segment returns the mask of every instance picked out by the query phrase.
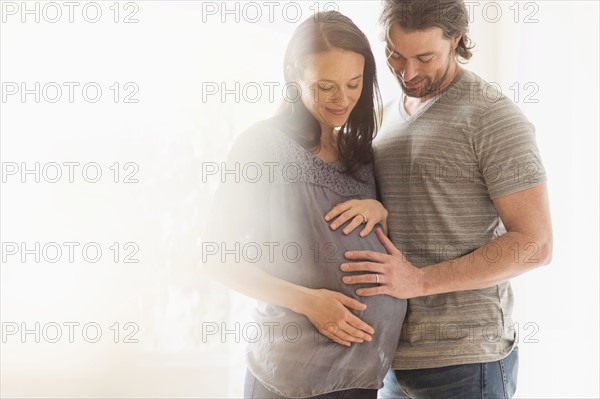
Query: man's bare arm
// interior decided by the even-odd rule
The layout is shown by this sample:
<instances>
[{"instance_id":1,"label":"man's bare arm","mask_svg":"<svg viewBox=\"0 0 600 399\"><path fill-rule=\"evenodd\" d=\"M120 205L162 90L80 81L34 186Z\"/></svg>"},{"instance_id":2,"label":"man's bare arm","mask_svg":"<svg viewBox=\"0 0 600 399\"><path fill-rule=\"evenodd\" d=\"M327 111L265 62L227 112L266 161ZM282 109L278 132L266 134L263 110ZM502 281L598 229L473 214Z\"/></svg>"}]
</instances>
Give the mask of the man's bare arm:
<instances>
[{"instance_id":1,"label":"man's bare arm","mask_svg":"<svg viewBox=\"0 0 600 399\"><path fill-rule=\"evenodd\" d=\"M378 231L378 236L389 254L381 254L369 251L351 251L346 253L347 258L364 261L340 265L343 271L366 271L379 273L380 286L357 290L357 294L367 296L385 294L401 298L409 298L458 291L480 289L494 286L540 266L550 264L553 244L551 222L546 184L542 184L536 187L495 199L494 203L507 232L489 243L462 257L419 268L413 266L391 242L385 235ZM373 283L374 275L344 276L344 282L348 284L365 283Z\"/></svg>"}]
</instances>

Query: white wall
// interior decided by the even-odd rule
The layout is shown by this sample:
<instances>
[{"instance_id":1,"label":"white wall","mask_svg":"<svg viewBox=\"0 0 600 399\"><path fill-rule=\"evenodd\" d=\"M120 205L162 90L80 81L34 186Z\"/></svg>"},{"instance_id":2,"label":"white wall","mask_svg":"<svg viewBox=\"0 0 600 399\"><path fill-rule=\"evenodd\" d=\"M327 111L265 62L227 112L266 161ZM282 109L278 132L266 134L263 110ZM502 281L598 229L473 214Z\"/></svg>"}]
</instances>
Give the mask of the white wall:
<instances>
[{"instance_id":1,"label":"white wall","mask_svg":"<svg viewBox=\"0 0 600 399\"><path fill-rule=\"evenodd\" d=\"M314 14L315 2L279 2L270 23L265 2L256 2L264 16L253 24L254 11L244 3L237 3L241 13L222 15L223 2L155 1L120 2L117 24L113 2L97 2L103 16L94 24L94 4L83 17L84 2L75 10L73 23L68 22L68 8L57 2L63 18L52 24L56 9L47 2L27 2L31 10L38 4L41 19L22 14L22 3L3 1L0 31L0 79L3 83L0 113L0 154L6 176L0 195L1 240L4 244L1 268L1 315L3 326L1 395L17 397L71 396L240 397L244 341L235 335L203 337L205 324L244 320L249 301L201 278L196 267L200 248L199 235L216 182L202 182L202 162L222 160L234 136L250 123L271 114L281 99L279 92L271 102L264 82L281 82L281 60L288 39L296 24L291 22L297 4L305 18ZM534 2L483 2L475 8L471 35L477 46L470 68L514 98L515 81L521 93L517 103L536 126L538 142L548 174L555 241L553 265L515 279L515 321L520 322L522 342L518 397L598 397L598 3L589 1L538 1ZM386 68L376 22L380 3L373 1L319 2L319 8L334 7L347 14L367 33L376 52L384 101L398 94L398 87ZM12 243L26 242L28 248L53 242L95 243L104 251L101 259L93 264L77 250L72 263L66 254L55 263L49 261L55 252L42 253L38 264L32 256L9 255ZM230 94L223 103L218 95L202 97L207 84L226 82L228 87L253 83L265 89L256 104L242 95L238 103ZM9 92L21 84L58 82L64 96L54 104L52 84L37 103L32 93L24 98ZM103 175L98 183L88 183L78 168L71 184L64 162L97 163ZM64 322L97 323L104 333L96 344L78 330L70 343ZM80 88L91 81L103 88L102 97L94 104L83 99ZM40 162L40 183L31 175L10 174L11 167L23 163L30 169ZM40 322L39 344L34 335L8 334L13 326L34 328ZM62 165L63 178L52 184L52 162ZM78 82L74 100L70 103L64 82ZM53 323L62 326L63 338L51 344ZM137 247L132 264L122 258ZM114 97L114 82L118 82L120 97L115 104ZM137 89L132 104L122 98ZM124 23L123 19L131 13L138 23ZM523 99L537 87L532 104ZM115 261L113 243L119 242L119 259ZM139 342L123 343L128 332ZM139 182L122 182L129 172ZM495 8L503 12L494 24ZM521 12L515 23L515 3ZM121 173L115 181L115 161ZM527 14L538 22L525 23Z\"/></svg>"}]
</instances>

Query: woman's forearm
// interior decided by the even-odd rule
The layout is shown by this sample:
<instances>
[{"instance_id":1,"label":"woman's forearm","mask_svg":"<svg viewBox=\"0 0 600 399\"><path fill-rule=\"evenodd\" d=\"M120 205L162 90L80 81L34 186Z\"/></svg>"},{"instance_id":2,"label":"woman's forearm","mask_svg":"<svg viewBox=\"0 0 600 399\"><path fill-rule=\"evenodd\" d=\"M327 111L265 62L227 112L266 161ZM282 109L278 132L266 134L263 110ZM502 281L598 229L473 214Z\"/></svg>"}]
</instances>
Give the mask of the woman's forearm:
<instances>
[{"instance_id":1,"label":"woman's forearm","mask_svg":"<svg viewBox=\"0 0 600 399\"><path fill-rule=\"evenodd\" d=\"M371 336L374 332L372 327L350 312L350 309L362 311L366 309L366 305L339 292L323 289L312 289L301 286L276 277L251 264L217 264L203 267L209 276L227 286L243 294L261 301L287 308L297 313L305 315L321 334L342 345L349 346L353 343L371 341Z\"/></svg>"},{"instance_id":2,"label":"woman's forearm","mask_svg":"<svg viewBox=\"0 0 600 399\"><path fill-rule=\"evenodd\" d=\"M224 285L245 295L261 301L288 308L296 312L305 314L303 311L309 298L309 289L274 276L266 272L255 265L243 263L227 264L205 265L204 269L210 277Z\"/></svg>"}]
</instances>

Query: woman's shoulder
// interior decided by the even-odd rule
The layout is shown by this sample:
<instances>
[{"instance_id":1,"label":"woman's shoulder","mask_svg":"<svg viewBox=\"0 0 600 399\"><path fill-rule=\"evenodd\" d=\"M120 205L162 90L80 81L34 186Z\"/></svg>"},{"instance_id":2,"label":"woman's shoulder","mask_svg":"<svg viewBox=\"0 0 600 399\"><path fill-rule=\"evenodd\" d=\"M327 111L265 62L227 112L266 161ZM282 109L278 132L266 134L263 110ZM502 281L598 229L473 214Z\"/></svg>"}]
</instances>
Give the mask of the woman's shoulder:
<instances>
[{"instance_id":1,"label":"woman's shoulder","mask_svg":"<svg viewBox=\"0 0 600 399\"><path fill-rule=\"evenodd\" d=\"M273 121L266 119L254 123L237 136L230 152L230 158L239 160L244 159L267 159L272 158L276 150L275 144L277 139L281 134L280 130Z\"/></svg>"}]
</instances>

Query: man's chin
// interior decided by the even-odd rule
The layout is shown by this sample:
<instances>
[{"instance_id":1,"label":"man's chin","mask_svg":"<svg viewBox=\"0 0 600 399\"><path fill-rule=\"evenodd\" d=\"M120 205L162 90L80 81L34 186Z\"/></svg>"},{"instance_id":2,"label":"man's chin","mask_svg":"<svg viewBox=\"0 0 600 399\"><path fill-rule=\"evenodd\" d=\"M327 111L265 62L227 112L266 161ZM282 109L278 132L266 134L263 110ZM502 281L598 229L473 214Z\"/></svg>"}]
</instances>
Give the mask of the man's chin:
<instances>
[{"instance_id":1,"label":"man's chin","mask_svg":"<svg viewBox=\"0 0 600 399\"><path fill-rule=\"evenodd\" d=\"M426 94L423 90L415 89L410 90L402 86L403 91L406 96L408 97L417 98L421 98L425 96Z\"/></svg>"}]
</instances>

